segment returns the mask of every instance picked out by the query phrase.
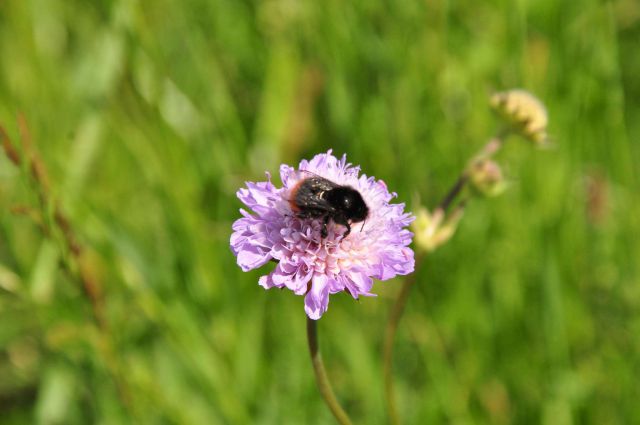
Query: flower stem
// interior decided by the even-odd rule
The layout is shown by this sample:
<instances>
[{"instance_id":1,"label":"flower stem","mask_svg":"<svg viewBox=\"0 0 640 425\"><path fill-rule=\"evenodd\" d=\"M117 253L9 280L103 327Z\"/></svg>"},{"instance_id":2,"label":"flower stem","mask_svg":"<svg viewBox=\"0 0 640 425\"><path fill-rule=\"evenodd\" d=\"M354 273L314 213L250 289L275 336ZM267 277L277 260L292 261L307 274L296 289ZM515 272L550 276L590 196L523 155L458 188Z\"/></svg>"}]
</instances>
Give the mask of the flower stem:
<instances>
[{"instance_id":1,"label":"flower stem","mask_svg":"<svg viewBox=\"0 0 640 425\"><path fill-rule=\"evenodd\" d=\"M383 345L383 374L385 398L389 418L391 425L397 425L400 423L394 396L395 395L392 369L393 353L393 345L399 322L404 310L411 288L416 281L415 272L404 280L399 293L392 307L386 327ZM421 255L416 260L416 265L421 264Z\"/></svg>"},{"instance_id":2,"label":"flower stem","mask_svg":"<svg viewBox=\"0 0 640 425\"><path fill-rule=\"evenodd\" d=\"M457 196L464 188L469 178L468 174L464 171L459 177L456 182L452 187L445 197L440 203L438 208L442 209L445 212L453 201L454 201Z\"/></svg>"},{"instance_id":3,"label":"flower stem","mask_svg":"<svg viewBox=\"0 0 640 425\"><path fill-rule=\"evenodd\" d=\"M414 273L405 279L390 312L385 331L383 346L383 373L385 397L389 419L392 425L399 425L400 422L395 401L392 366L393 358L393 346L399 322L403 314L411 288L416 280L416 270ZM468 169L464 169L458 178L434 211L441 210L445 213L450 206L465 188L469 180ZM509 132L509 129L501 129L470 161L475 161L491 157L502 148ZM418 254L415 262L417 271L425 255ZM456 210L464 207L464 200L458 204Z\"/></svg>"},{"instance_id":4,"label":"flower stem","mask_svg":"<svg viewBox=\"0 0 640 425\"><path fill-rule=\"evenodd\" d=\"M317 321L307 317L307 335L309 348L315 376L319 390L327 405L340 425L351 425L352 423L349 417L340 405L333 391L327 375L319 348L317 334Z\"/></svg>"}]
</instances>

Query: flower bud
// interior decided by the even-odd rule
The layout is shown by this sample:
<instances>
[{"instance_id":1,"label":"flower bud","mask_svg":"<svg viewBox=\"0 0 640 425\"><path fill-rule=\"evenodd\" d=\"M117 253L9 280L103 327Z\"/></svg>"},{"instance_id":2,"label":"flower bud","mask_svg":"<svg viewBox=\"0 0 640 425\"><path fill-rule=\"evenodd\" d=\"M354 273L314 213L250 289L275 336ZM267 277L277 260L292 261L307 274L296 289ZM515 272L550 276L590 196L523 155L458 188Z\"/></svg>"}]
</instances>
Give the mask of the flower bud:
<instances>
[{"instance_id":1,"label":"flower bud","mask_svg":"<svg viewBox=\"0 0 640 425\"><path fill-rule=\"evenodd\" d=\"M468 171L470 186L474 191L483 196L492 197L497 196L504 192L506 185L501 168L495 161L488 159L479 159L470 164Z\"/></svg>"},{"instance_id":2,"label":"flower bud","mask_svg":"<svg viewBox=\"0 0 640 425\"><path fill-rule=\"evenodd\" d=\"M427 252L431 252L449 240L453 235L462 216L463 208L457 208L445 221L445 214L443 210L438 207L432 215L425 207L420 207L417 212L415 221L411 224L411 228L415 236L414 240L417 248Z\"/></svg>"},{"instance_id":3,"label":"flower bud","mask_svg":"<svg viewBox=\"0 0 640 425\"><path fill-rule=\"evenodd\" d=\"M547 130L548 120L547 112L543 103L533 95L527 91L520 89L516 89L497 93L491 97L490 104L495 110L513 126L513 129L526 138L540 146L545 145L548 140Z\"/></svg>"}]
</instances>

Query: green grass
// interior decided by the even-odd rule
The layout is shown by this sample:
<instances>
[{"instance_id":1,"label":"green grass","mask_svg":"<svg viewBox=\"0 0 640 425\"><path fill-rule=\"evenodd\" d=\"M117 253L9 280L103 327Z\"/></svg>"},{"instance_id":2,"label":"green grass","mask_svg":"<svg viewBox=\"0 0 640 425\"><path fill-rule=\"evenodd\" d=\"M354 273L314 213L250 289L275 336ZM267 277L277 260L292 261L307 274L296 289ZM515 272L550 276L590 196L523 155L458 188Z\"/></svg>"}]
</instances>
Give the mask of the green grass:
<instances>
[{"instance_id":1,"label":"green grass","mask_svg":"<svg viewBox=\"0 0 640 425\"><path fill-rule=\"evenodd\" d=\"M410 0L391 2L194 0L190 1L81 1L7 0L0 10L0 122L17 141L16 114L23 113L50 175L52 189L84 245L91 248L90 268L103 283L109 333L98 332L76 279L61 270L58 263L68 256L59 238L46 240L30 218L9 213L14 205L39 205L32 184L3 156L0 163L0 422L10 424L165 424L324 424L333 421L316 389L306 345L303 301L287 291L265 291L256 285L263 270L242 274L228 246L232 223L239 215L235 192L247 180L259 180L284 162L292 164L330 148L382 180L408 204L417 193L427 207L437 203L470 157L498 127L487 106L492 91L522 86L538 95L548 107L554 150L537 151L514 139L499 157L513 183L501 198L471 202L455 238L425 260L400 327L395 364L400 411L406 423L505 424L627 424L640 422L640 312L640 100L640 4L631 0L447 2ZM319 325L324 358L339 398L358 424L385 424L380 354L383 325L400 280L376 284L379 297L355 302L347 296L335 296ZM128 406L121 403L114 372L127 388Z\"/></svg>"}]
</instances>

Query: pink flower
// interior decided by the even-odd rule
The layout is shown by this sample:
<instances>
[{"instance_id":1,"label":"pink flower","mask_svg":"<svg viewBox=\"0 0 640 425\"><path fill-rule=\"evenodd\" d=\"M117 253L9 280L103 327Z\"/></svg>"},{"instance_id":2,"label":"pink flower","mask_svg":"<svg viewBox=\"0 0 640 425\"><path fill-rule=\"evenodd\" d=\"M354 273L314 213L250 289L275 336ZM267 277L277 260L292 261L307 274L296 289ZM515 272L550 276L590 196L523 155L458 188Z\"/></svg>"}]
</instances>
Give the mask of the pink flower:
<instances>
[{"instance_id":1,"label":"pink flower","mask_svg":"<svg viewBox=\"0 0 640 425\"><path fill-rule=\"evenodd\" d=\"M234 222L230 243L238 264L245 271L260 267L272 260L278 263L273 271L258 280L265 289L286 287L296 294L305 296L305 312L312 319L318 320L328 308L329 295L345 291L356 299L361 295L370 296L374 278L384 280L414 272L414 253L409 247L413 234L405 228L415 219L412 215L404 212L404 204L389 203L396 194L389 193L384 182L365 175L359 176L359 168L346 163L346 155L339 160L329 152L317 155L310 161L302 160L297 170L287 165L281 165L280 172L283 187L277 188L271 183L269 173L267 182L247 183L247 187L239 190L236 195L253 213L240 209L243 217ZM342 186L348 186L358 191L367 205L369 212L365 222L353 224L351 233L345 238L346 227L329 221L325 238L321 238L322 219L300 219L290 207L291 192L298 182L314 174Z\"/></svg>"}]
</instances>

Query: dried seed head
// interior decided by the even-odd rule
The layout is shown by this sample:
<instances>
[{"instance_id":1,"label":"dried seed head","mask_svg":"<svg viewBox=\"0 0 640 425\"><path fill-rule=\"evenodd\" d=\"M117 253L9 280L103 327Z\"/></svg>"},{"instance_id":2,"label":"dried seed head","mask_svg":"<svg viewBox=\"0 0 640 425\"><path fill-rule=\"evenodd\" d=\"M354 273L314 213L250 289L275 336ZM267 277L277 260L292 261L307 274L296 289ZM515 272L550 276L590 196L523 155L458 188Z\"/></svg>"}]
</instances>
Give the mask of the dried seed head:
<instances>
[{"instance_id":1,"label":"dried seed head","mask_svg":"<svg viewBox=\"0 0 640 425\"><path fill-rule=\"evenodd\" d=\"M548 117L546 109L543 103L533 95L527 91L520 89L516 89L497 93L491 97L490 104L496 111L512 125L514 130L518 131L521 135L540 146L545 145L548 141L547 129L548 121Z\"/></svg>"}]
</instances>

